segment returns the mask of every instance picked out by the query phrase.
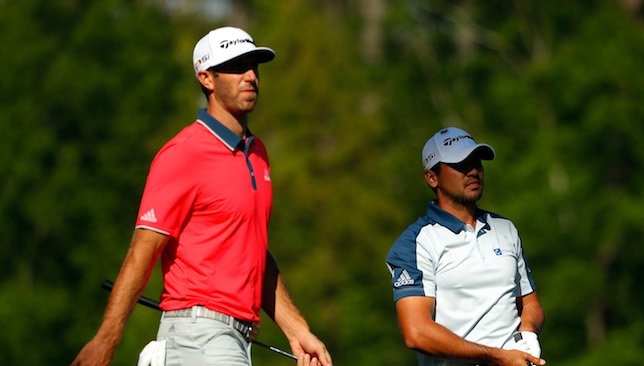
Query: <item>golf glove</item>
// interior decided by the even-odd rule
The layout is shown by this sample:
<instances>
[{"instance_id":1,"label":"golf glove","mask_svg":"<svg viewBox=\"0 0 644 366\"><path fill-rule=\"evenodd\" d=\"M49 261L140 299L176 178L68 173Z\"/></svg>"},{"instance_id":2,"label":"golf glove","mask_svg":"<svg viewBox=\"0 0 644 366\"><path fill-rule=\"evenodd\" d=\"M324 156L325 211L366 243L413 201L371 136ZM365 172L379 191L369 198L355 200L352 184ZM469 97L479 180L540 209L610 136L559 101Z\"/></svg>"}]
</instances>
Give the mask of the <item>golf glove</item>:
<instances>
[{"instance_id":1,"label":"golf glove","mask_svg":"<svg viewBox=\"0 0 644 366\"><path fill-rule=\"evenodd\" d=\"M165 366L166 346L166 340L161 341L151 341L144 347L139 356L137 366Z\"/></svg>"},{"instance_id":2,"label":"golf glove","mask_svg":"<svg viewBox=\"0 0 644 366\"><path fill-rule=\"evenodd\" d=\"M537 334L532 332L526 331L521 331L522 340L526 343L529 349L528 353L535 357L539 358L541 354L540 344L538 340Z\"/></svg>"},{"instance_id":3,"label":"golf glove","mask_svg":"<svg viewBox=\"0 0 644 366\"><path fill-rule=\"evenodd\" d=\"M526 341L522 336L520 332L515 332L510 340L504 344L502 348L506 350L519 350L531 354L531 351Z\"/></svg>"}]
</instances>

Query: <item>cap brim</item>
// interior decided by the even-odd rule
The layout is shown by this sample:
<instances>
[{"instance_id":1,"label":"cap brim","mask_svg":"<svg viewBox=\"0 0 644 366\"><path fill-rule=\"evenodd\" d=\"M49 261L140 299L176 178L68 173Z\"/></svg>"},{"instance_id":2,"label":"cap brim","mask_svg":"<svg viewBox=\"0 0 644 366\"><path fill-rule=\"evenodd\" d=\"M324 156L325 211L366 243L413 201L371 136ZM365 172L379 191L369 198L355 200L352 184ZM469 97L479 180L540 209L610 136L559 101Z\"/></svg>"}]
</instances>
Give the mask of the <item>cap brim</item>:
<instances>
[{"instance_id":1,"label":"cap brim","mask_svg":"<svg viewBox=\"0 0 644 366\"><path fill-rule=\"evenodd\" d=\"M495 153L491 146L484 144L478 144L476 145L472 145L452 154L449 158L445 158L441 160L441 162L448 163L459 163L466 159L471 155L475 153L477 154L481 160L493 160L495 157Z\"/></svg>"},{"instance_id":2,"label":"cap brim","mask_svg":"<svg viewBox=\"0 0 644 366\"><path fill-rule=\"evenodd\" d=\"M207 67L210 68L215 68L234 63L242 59L248 58L252 58L258 63L263 63L268 62L274 59L275 55L274 51L269 48L259 47L254 49L240 54L230 59L214 65Z\"/></svg>"},{"instance_id":3,"label":"cap brim","mask_svg":"<svg viewBox=\"0 0 644 366\"><path fill-rule=\"evenodd\" d=\"M275 58L275 53L272 49L265 47L257 47L255 50L250 52L250 54L254 54L258 63L263 63L271 61Z\"/></svg>"}]
</instances>

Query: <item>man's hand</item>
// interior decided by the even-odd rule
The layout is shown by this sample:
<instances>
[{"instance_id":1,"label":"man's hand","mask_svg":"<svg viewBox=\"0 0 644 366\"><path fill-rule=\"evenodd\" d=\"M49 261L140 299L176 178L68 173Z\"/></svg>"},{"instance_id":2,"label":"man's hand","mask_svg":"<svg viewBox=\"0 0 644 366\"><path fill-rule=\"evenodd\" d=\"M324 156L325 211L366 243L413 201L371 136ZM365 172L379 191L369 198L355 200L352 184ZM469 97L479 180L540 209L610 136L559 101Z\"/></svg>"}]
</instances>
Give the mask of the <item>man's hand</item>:
<instances>
[{"instance_id":1,"label":"man's hand","mask_svg":"<svg viewBox=\"0 0 644 366\"><path fill-rule=\"evenodd\" d=\"M535 357L540 357L541 351L540 344L538 340L537 334L532 332L526 331L521 331L522 341L524 341L528 348L528 353Z\"/></svg>"},{"instance_id":2,"label":"man's hand","mask_svg":"<svg viewBox=\"0 0 644 366\"><path fill-rule=\"evenodd\" d=\"M495 362L492 362L492 365L499 366L513 366L540 365L545 365L546 361L538 357L534 357L528 353L518 350L506 350L498 349L497 355L495 358Z\"/></svg>"},{"instance_id":3,"label":"man's hand","mask_svg":"<svg viewBox=\"0 0 644 366\"><path fill-rule=\"evenodd\" d=\"M325 345L312 333L308 332L296 339L291 340L290 344L294 355L298 356L298 366L332 366L332 362L331 357Z\"/></svg>"},{"instance_id":4,"label":"man's hand","mask_svg":"<svg viewBox=\"0 0 644 366\"><path fill-rule=\"evenodd\" d=\"M297 358L297 366L310 366L314 365L311 363L313 362L309 353ZM317 359L315 359L316 365L317 363Z\"/></svg>"},{"instance_id":5,"label":"man's hand","mask_svg":"<svg viewBox=\"0 0 644 366\"><path fill-rule=\"evenodd\" d=\"M530 348L526 341L522 338L516 339L512 339L505 344L503 345L502 349L507 350L519 350L528 353L533 354L530 352ZM517 332L516 334L521 334Z\"/></svg>"},{"instance_id":6,"label":"man's hand","mask_svg":"<svg viewBox=\"0 0 644 366\"><path fill-rule=\"evenodd\" d=\"M519 350L530 354L535 357L540 357L541 353L541 349L536 333L527 331L517 331L513 336L513 338L506 343L502 348L505 350Z\"/></svg>"}]
</instances>

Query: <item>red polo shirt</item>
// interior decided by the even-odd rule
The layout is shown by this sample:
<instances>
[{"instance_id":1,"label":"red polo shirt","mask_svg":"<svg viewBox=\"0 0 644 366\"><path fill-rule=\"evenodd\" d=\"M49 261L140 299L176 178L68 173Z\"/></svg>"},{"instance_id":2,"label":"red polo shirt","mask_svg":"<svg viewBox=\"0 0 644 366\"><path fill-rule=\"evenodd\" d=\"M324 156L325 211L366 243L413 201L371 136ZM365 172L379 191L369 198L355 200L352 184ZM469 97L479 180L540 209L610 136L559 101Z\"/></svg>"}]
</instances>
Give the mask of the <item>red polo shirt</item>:
<instances>
[{"instance_id":1,"label":"red polo shirt","mask_svg":"<svg viewBox=\"0 0 644 366\"><path fill-rule=\"evenodd\" d=\"M272 190L268 157L263 143L254 136L242 140L204 110L200 110L198 120L183 130L163 147L152 162L141 203L136 227L153 230L171 236L162 254L162 265L164 284L160 307L164 310L174 310L199 305L248 321L258 321L261 307L262 288L267 250L267 229L272 206Z\"/></svg>"}]
</instances>

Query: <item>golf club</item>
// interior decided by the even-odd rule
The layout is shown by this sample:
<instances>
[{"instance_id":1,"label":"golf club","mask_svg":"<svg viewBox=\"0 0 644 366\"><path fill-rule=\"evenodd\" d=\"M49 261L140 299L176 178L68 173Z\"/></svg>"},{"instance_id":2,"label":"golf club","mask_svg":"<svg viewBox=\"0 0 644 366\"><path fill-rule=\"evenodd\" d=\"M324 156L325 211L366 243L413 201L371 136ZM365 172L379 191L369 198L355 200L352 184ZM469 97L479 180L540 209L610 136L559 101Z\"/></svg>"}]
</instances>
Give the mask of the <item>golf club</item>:
<instances>
[{"instance_id":1,"label":"golf club","mask_svg":"<svg viewBox=\"0 0 644 366\"><path fill-rule=\"evenodd\" d=\"M268 349L283 356L287 357L296 361L298 358L292 354L273 346L271 346L255 340L251 340L252 343L257 345ZM159 302L153 299L143 296L141 296L137 301L138 303L150 308L161 311L163 310L159 306ZM106 279L101 283L101 287L108 292L112 290L114 286L114 282Z\"/></svg>"}]
</instances>

